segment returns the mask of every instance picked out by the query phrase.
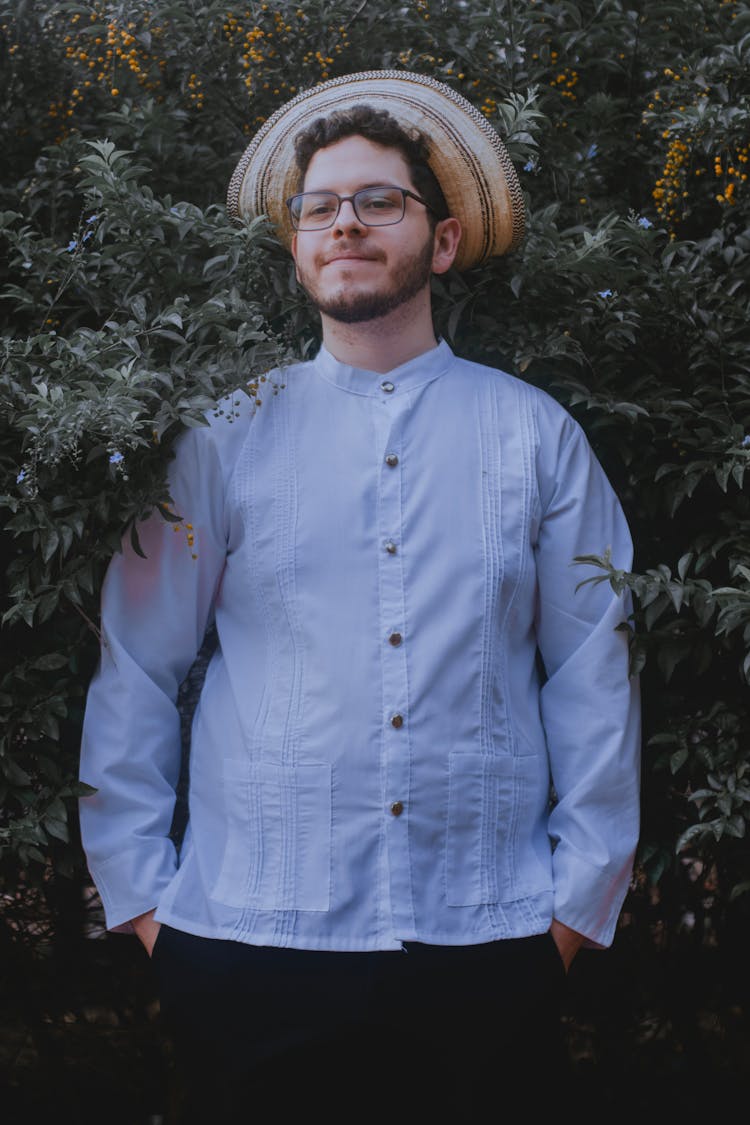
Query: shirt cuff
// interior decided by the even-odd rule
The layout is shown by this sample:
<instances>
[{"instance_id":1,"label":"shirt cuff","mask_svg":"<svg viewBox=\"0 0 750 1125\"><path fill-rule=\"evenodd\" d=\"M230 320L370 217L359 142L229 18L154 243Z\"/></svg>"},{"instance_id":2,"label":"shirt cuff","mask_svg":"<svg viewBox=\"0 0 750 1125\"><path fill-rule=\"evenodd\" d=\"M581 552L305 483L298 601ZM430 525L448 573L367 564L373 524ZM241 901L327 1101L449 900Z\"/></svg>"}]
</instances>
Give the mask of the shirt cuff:
<instances>
[{"instance_id":1,"label":"shirt cuff","mask_svg":"<svg viewBox=\"0 0 750 1125\"><path fill-rule=\"evenodd\" d=\"M177 858L175 846L170 839L145 841L142 846L131 849L98 863L89 862L89 869L103 904L107 929L116 932L133 932L132 919L156 907L162 892L173 878L177 870Z\"/></svg>"}]
</instances>

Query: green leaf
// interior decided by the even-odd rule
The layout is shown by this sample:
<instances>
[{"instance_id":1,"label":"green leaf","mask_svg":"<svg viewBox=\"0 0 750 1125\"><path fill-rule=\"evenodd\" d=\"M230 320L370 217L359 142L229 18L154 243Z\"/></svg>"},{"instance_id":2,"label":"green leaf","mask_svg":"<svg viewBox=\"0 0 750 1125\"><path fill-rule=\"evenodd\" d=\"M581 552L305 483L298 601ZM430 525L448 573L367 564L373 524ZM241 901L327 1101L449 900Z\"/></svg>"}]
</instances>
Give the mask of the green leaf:
<instances>
[{"instance_id":1,"label":"green leaf","mask_svg":"<svg viewBox=\"0 0 750 1125\"><path fill-rule=\"evenodd\" d=\"M59 533L56 528L46 528L41 533L42 557L44 562L48 562L52 557L58 548L60 541Z\"/></svg>"},{"instance_id":2,"label":"green leaf","mask_svg":"<svg viewBox=\"0 0 750 1125\"><path fill-rule=\"evenodd\" d=\"M68 665L70 659L67 655L60 653L46 653L32 661L30 665L32 669L44 671L57 670Z\"/></svg>"},{"instance_id":3,"label":"green leaf","mask_svg":"<svg viewBox=\"0 0 750 1125\"><path fill-rule=\"evenodd\" d=\"M687 571L694 558L694 551L688 551L680 557L677 568L679 577L682 581L684 581Z\"/></svg>"},{"instance_id":4,"label":"green leaf","mask_svg":"<svg viewBox=\"0 0 750 1125\"><path fill-rule=\"evenodd\" d=\"M677 773L682 766L687 762L689 756L687 748L681 748L670 756L670 769L673 774Z\"/></svg>"},{"instance_id":5,"label":"green leaf","mask_svg":"<svg viewBox=\"0 0 750 1125\"><path fill-rule=\"evenodd\" d=\"M130 543L135 553L145 560L146 556L141 546L140 540L136 523L132 522L130 529Z\"/></svg>"},{"instance_id":6,"label":"green leaf","mask_svg":"<svg viewBox=\"0 0 750 1125\"><path fill-rule=\"evenodd\" d=\"M44 822L44 827L48 834L62 841L69 842L69 834L67 825L64 821L55 819L50 817L45 817Z\"/></svg>"},{"instance_id":7,"label":"green leaf","mask_svg":"<svg viewBox=\"0 0 750 1125\"><path fill-rule=\"evenodd\" d=\"M5 758L0 761L0 767L8 783L13 786L24 786L31 784L31 779L28 773L13 759Z\"/></svg>"}]
</instances>

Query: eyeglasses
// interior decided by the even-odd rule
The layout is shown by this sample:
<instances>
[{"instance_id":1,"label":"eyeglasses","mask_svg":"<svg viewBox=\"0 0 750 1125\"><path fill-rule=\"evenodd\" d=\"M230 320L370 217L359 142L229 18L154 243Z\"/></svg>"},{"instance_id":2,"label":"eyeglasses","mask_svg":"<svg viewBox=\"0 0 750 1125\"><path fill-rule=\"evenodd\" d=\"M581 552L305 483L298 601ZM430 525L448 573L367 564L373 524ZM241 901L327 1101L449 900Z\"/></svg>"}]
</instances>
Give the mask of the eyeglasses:
<instances>
[{"instance_id":1,"label":"eyeglasses","mask_svg":"<svg viewBox=\"0 0 750 1125\"><path fill-rule=\"evenodd\" d=\"M312 231L330 228L335 222L343 202L350 202L357 218L363 225L375 227L397 224L403 219L407 197L412 198L435 214L434 209L423 199L410 190L387 185L362 188L350 196L341 196L331 191L305 192L294 195L286 200L293 228L297 231Z\"/></svg>"}]
</instances>

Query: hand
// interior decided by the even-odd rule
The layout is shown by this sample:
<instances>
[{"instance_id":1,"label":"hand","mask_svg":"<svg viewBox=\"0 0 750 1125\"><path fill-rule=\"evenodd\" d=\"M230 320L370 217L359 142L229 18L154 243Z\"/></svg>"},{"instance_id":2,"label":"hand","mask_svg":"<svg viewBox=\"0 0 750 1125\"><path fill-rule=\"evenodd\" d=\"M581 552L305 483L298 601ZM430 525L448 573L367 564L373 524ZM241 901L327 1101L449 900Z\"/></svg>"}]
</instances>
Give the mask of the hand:
<instances>
[{"instance_id":1,"label":"hand","mask_svg":"<svg viewBox=\"0 0 750 1125\"><path fill-rule=\"evenodd\" d=\"M149 957L152 955L154 945L158 934L161 927L160 923L154 920L155 908L132 919L131 922L136 934L146 949Z\"/></svg>"},{"instance_id":2,"label":"hand","mask_svg":"<svg viewBox=\"0 0 750 1125\"><path fill-rule=\"evenodd\" d=\"M556 919L553 919L550 928L550 933L558 949L567 973L574 958L584 941L584 936Z\"/></svg>"}]
</instances>

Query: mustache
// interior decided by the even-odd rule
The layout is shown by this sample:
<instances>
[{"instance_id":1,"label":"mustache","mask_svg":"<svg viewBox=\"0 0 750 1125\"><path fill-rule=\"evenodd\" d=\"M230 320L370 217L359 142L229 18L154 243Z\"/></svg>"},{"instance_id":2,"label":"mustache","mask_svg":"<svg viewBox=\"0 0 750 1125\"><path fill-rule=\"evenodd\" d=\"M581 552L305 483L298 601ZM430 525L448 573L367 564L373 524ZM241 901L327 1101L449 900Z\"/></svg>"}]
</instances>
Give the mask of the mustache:
<instances>
[{"instance_id":1,"label":"mustache","mask_svg":"<svg viewBox=\"0 0 750 1125\"><path fill-rule=\"evenodd\" d=\"M335 260L340 259L344 260L348 257L369 260L383 260L383 253L374 249L366 249L360 246L356 244L340 244L333 250L328 253L321 256L321 260L323 264L327 264Z\"/></svg>"}]
</instances>

